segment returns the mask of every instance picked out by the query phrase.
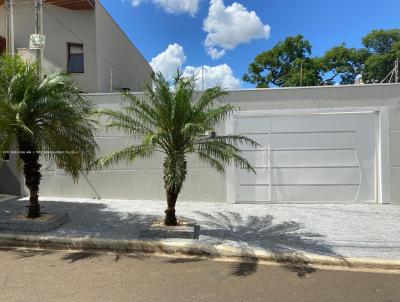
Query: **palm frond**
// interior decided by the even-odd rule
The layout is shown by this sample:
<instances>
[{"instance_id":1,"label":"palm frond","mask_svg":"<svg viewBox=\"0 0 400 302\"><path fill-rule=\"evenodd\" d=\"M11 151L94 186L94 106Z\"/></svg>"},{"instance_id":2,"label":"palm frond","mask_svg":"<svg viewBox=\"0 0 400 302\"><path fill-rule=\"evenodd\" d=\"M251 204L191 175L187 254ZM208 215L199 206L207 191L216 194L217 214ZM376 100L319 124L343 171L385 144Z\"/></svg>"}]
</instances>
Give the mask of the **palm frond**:
<instances>
[{"instance_id":1,"label":"palm frond","mask_svg":"<svg viewBox=\"0 0 400 302\"><path fill-rule=\"evenodd\" d=\"M135 160L138 158L147 158L151 156L155 151L154 147L148 144L149 143L145 143L140 145L133 145L128 147L121 150L116 151L106 155L98 159L92 163L92 166L99 168L103 168L117 163L121 161L130 162Z\"/></svg>"},{"instance_id":2,"label":"palm frond","mask_svg":"<svg viewBox=\"0 0 400 302\"><path fill-rule=\"evenodd\" d=\"M91 117L92 112L94 108L87 99L82 96L79 88L71 78L60 73L51 74L43 80L39 75L37 64L26 64L18 56L14 57L5 55L0 58L0 135L6 142L31 141L30 145L35 147L37 152L43 153L46 158L54 161L59 168L63 169L75 178L79 176L79 171L86 168L94 158L98 147L94 138L95 124Z\"/></svg>"},{"instance_id":3,"label":"palm frond","mask_svg":"<svg viewBox=\"0 0 400 302\"><path fill-rule=\"evenodd\" d=\"M240 148L244 145L259 146L256 142L244 136L238 135L227 135L211 137L204 136L206 132L214 132L216 127L237 109L231 104L220 104L226 94L220 86L208 89L202 94L196 91L196 76L186 77L179 71L173 78L172 84L167 81L161 73L156 74L151 85L144 85L145 97L141 99L134 95L127 93L124 98L126 102L120 111L104 110L99 112L108 119L108 127L123 131L130 135L140 135L143 139L141 145L134 145L112 153L99 160L100 166L110 165L121 160L130 161L140 157L146 157L156 150L161 150L165 153L164 164L164 183L167 190L172 192L179 193L187 174L187 166L186 159L188 154L192 153L196 154L200 161L210 164L214 168L221 172L225 171L225 165L233 164L254 172L250 164L241 154Z\"/></svg>"},{"instance_id":4,"label":"palm frond","mask_svg":"<svg viewBox=\"0 0 400 302\"><path fill-rule=\"evenodd\" d=\"M222 163L229 164L227 165L233 164L241 168L245 169L254 173L256 173L254 169L248 161L247 159L242 156L238 147L222 141L207 141L202 143L197 144L197 153L201 153L205 154Z\"/></svg>"}]
</instances>

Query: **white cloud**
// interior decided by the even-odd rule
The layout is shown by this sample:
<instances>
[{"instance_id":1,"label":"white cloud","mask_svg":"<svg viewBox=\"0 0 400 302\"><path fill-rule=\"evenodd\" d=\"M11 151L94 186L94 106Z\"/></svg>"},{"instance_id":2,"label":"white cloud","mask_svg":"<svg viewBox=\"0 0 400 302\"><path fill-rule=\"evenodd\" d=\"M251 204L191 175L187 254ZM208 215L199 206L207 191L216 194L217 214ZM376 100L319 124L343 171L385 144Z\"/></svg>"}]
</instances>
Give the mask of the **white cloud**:
<instances>
[{"instance_id":1,"label":"white cloud","mask_svg":"<svg viewBox=\"0 0 400 302\"><path fill-rule=\"evenodd\" d=\"M199 1L201 0L151 0L151 2L159 6L165 10L167 12L173 14L188 14L192 16L195 16L198 11L199 7ZM130 0L131 6L135 7L139 6L142 2L148 1L150 0ZM124 2L127 0L121 0Z\"/></svg>"},{"instance_id":2,"label":"white cloud","mask_svg":"<svg viewBox=\"0 0 400 302\"><path fill-rule=\"evenodd\" d=\"M154 3L162 7L166 12L176 14L184 14L186 13L192 16L193 16L198 12L199 6L199 0L153 0Z\"/></svg>"},{"instance_id":3,"label":"white cloud","mask_svg":"<svg viewBox=\"0 0 400 302\"><path fill-rule=\"evenodd\" d=\"M216 60L220 58L225 55L226 51L225 49L219 50L217 48L213 47L206 47L206 51L209 56L214 60Z\"/></svg>"},{"instance_id":4,"label":"white cloud","mask_svg":"<svg viewBox=\"0 0 400 302\"><path fill-rule=\"evenodd\" d=\"M205 42L205 47L207 52L213 59L217 59L223 56L227 50L233 49L240 44L249 42L253 39L268 39L270 34L271 29L269 25L264 25L255 12L247 10L243 5L236 2L229 6L225 6L223 0L210 0L210 5L208 15L203 24L203 30L208 33Z\"/></svg>"},{"instance_id":5,"label":"white cloud","mask_svg":"<svg viewBox=\"0 0 400 302\"><path fill-rule=\"evenodd\" d=\"M161 72L167 79L171 79L171 76L176 73L177 69L180 69L187 59L184 52L183 47L176 43L168 46L166 50L155 57L151 60L150 64L155 72Z\"/></svg>"},{"instance_id":6,"label":"white cloud","mask_svg":"<svg viewBox=\"0 0 400 302\"><path fill-rule=\"evenodd\" d=\"M136 7L140 5L141 4L141 0L131 0L131 2L132 6Z\"/></svg>"},{"instance_id":7,"label":"white cloud","mask_svg":"<svg viewBox=\"0 0 400 302\"><path fill-rule=\"evenodd\" d=\"M206 65L200 67L186 66L184 69L184 75L189 76L196 75L196 80L197 86L199 90L203 88L203 84L202 81L203 77L202 72L204 72L204 87L205 89L213 87L217 85L221 85L225 89L233 89L240 88L240 80L234 77L234 73L230 66L223 64L211 67Z\"/></svg>"},{"instance_id":8,"label":"white cloud","mask_svg":"<svg viewBox=\"0 0 400 302\"><path fill-rule=\"evenodd\" d=\"M183 47L176 43L168 46L167 49L152 59L150 64L155 72L160 72L169 80L171 80L173 75L175 74L178 68L183 70L184 76L196 76L196 81L198 89L202 89L203 85L202 79L204 78L204 88L206 89L217 85L221 85L226 89L233 89L240 88L241 83L239 79L235 78L233 71L229 65L225 64L214 66L207 66L207 65L195 67L195 66L183 66L187 59Z\"/></svg>"},{"instance_id":9,"label":"white cloud","mask_svg":"<svg viewBox=\"0 0 400 302\"><path fill-rule=\"evenodd\" d=\"M144 0L128 0L128 2L130 2L133 7L136 7L140 5ZM120 1L124 2L127 0L122 0Z\"/></svg>"}]
</instances>

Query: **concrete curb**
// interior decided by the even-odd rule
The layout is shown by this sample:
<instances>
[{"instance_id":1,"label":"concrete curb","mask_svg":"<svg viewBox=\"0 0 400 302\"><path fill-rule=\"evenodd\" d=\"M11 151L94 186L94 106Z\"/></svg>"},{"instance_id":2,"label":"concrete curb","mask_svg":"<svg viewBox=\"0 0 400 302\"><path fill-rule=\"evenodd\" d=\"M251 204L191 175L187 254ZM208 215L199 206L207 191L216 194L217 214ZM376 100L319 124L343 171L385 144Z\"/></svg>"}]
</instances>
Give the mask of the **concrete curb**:
<instances>
[{"instance_id":1,"label":"concrete curb","mask_svg":"<svg viewBox=\"0 0 400 302\"><path fill-rule=\"evenodd\" d=\"M10 195L1 195L0 198L0 202L4 202L8 200L10 200L15 198L19 198L21 197Z\"/></svg>"},{"instance_id":2,"label":"concrete curb","mask_svg":"<svg viewBox=\"0 0 400 302\"><path fill-rule=\"evenodd\" d=\"M192 256L215 258L228 258L247 261L251 260L284 263L314 265L335 266L364 269L400 270L400 260L393 260L370 258L347 258L306 253L301 252L297 253L290 253L286 252L278 253L274 253L259 249L244 249L223 245L214 245L202 243L178 241L153 241L131 240L98 239L86 238L64 238L40 236L28 235L0 234L0 247L48 248L64 250L68 249L77 250L108 251L112 252L137 253L145 253Z\"/></svg>"}]
</instances>

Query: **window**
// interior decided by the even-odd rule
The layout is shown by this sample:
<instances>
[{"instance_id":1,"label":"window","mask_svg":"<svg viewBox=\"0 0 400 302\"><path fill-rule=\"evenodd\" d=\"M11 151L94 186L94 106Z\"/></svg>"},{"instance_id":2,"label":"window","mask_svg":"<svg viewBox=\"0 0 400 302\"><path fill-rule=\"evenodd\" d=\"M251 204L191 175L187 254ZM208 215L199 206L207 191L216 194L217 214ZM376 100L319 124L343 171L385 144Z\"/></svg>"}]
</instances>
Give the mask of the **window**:
<instances>
[{"instance_id":1,"label":"window","mask_svg":"<svg viewBox=\"0 0 400 302\"><path fill-rule=\"evenodd\" d=\"M68 55L67 72L70 73L84 73L84 59L83 46L82 44L68 43Z\"/></svg>"}]
</instances>

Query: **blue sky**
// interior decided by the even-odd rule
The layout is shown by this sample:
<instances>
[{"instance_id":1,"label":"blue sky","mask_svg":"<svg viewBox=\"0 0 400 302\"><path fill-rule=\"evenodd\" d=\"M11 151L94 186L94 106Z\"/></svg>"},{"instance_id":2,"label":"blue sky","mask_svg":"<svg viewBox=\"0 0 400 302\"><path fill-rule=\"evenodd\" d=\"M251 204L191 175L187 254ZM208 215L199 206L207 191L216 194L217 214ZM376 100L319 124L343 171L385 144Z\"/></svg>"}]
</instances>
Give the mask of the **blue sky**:
<instances>
[{"instance_id":1,"label":"blue sky","mask_svg":"<svg viewBox=\"0 0 400 302\"><path fill-rule=\"evenodd\" d=\"M167 74L179 67L190 73L197 73L205 65L206 87L221 82L229 88L252 87L252 85L240 81L249 64L258 53L269 49L287 36L301 34L312 43L314 55L322 54L328 49L343 42L352 47L361 47L361 37L373 29L400 28L400 0L336 0L330 1L316 0L137 0L100 0L105 7L152 66Z\"/></svg>"}]
</instances>

